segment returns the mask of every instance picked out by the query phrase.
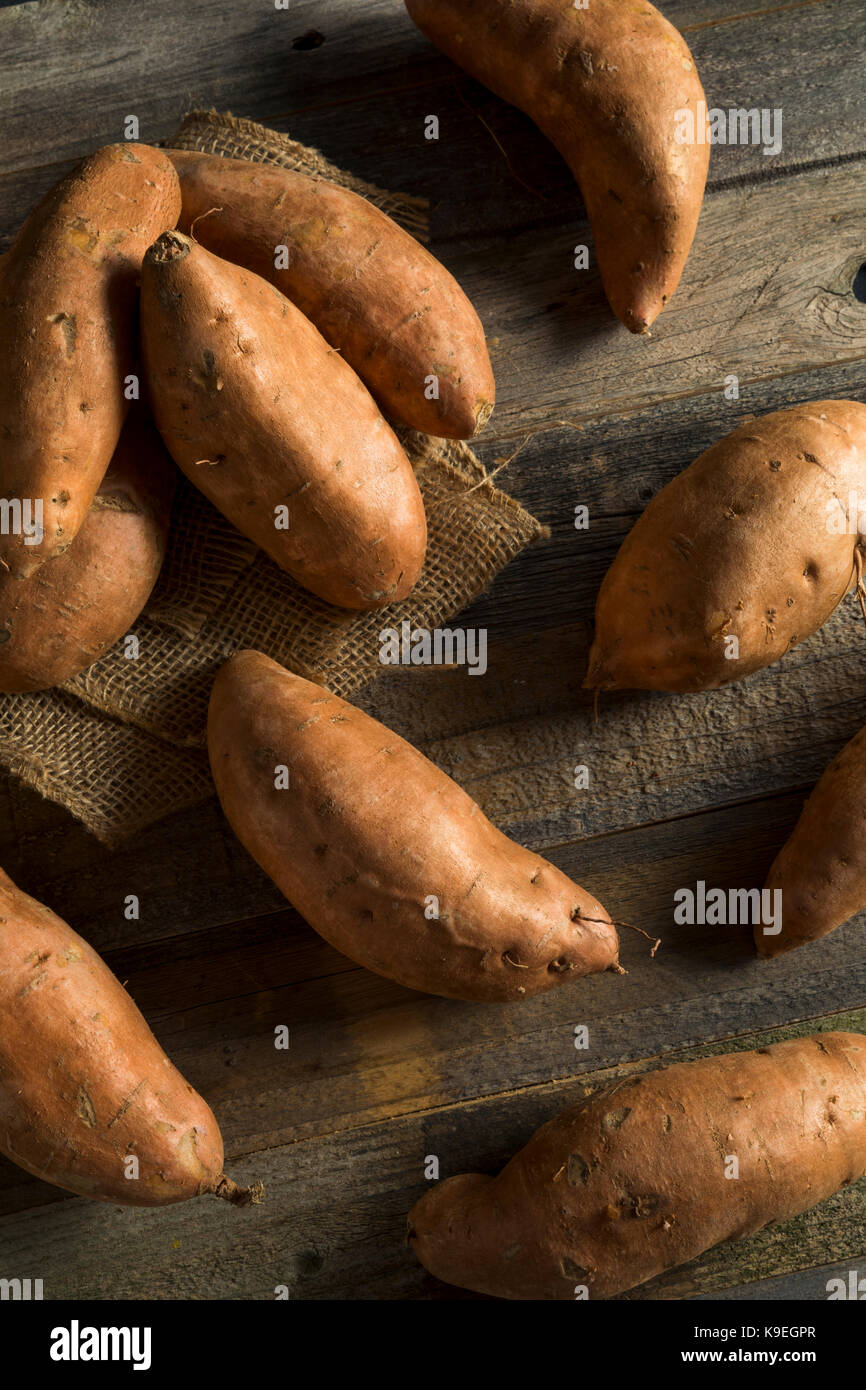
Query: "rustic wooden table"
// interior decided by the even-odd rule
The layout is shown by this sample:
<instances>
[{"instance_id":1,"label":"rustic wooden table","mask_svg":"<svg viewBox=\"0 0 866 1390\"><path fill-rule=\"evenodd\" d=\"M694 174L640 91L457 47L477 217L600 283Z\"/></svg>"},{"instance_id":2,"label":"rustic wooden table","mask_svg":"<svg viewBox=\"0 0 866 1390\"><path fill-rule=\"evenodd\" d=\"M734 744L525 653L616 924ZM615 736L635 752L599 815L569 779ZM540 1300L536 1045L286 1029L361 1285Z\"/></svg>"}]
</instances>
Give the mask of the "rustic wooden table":
<instances>
[{"instance_id":1,"label":"rustic wooden table","mask_svg":"<svg viewBox=\"0 0 866 1390\"><path fill-rule=\"evenodd\" d=\"M284 11L264 0L41 0L0 9L0 250L37 197L85 152L122 136L125 116L139 116L142 140L166 139L187 107L207 104L274 124L372 181L431 199L434 249L474 298L492 345L499 404L479 450L491 468L522 446L499 480L553 531L509 568L462 620L489 629L490 672L481 680L456 671L388 672L359 701L446 767L509 835L541 851L629 920L665 938L652 962L641 939L625 932L626 978L600 977L514 1007L474 1006L413 994L356 967L322 942L285 904L233 838L215 801L158 825L111 854L57 807L7 782L0 803L0 860L21 886L53 906L105 954L186 1076L214 1105L235 1179L264 1179L267 1203L243 1212L206 1199L153 1213L104 1207L67 1196L0 1161L0 1272L44 1278L45 1297L270 1299L277 1284L303 1299L446 1299L468 1297L427 1277L404 1244L405 1212L424 1189L424 1156L437 1153L444 1172L497 1169L539 1124L604 1078L827 1026L866 1030L866 923L857 920L822 942L764 966L754 959L747 930L673 926L672 892L685 884L757 886L826 762L866 719L866 643L853 601L781 664L719 694L676 697L627 694L605 699L597 726L581 684L597 587L621 539L649 498L702 449L749 416L803 400L862 396L866 347L863 81L866 31L862 0L666 0L662 7L692 45L711 105L783 108L784 152L773 159L752 146L716 147L699 233L680 289L649 340L633 340L608 312L595 271L576 273L571 250L588 236L580 198L561 161L527 120L462 75L423 40L397 0L292 0ZM632 1299L824 1297L828 1272L866 1260L866 1181L797 1220L723 1248L631 1294ZM130 891L147 907L139 923L126 923L121 904ZM575 1051L573 1028L589 1024L591 1051ZM590 531L574 530L575 504L590 506ZM591 768L589 791L573 789L575 764ZM440 141L424 140L424 117L440 116ZM291 1028L289 1052L272 1046L277 1024ZM739 400L724 395L728 375L740 378Z\"/></svg>"}]
</instances>

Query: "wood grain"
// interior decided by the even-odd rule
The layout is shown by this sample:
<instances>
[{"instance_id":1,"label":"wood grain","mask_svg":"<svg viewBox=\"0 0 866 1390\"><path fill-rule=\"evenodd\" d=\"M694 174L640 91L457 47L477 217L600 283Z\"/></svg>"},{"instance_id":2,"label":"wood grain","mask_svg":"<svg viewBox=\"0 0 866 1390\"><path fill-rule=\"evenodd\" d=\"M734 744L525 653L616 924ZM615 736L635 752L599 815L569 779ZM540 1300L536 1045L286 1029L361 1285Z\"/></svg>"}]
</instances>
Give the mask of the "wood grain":
<instances>
[{"instance_id":1,"label":"wood grain","mask_svg":"<svg viewBox=\"0 0 866 1390\"><path fill-rule=\"evenodd\" d=\"M167 139L186 109L209 104L287 129L365 177L430 197L437 205L439 235L481 233L574 217L582 205L565 165L527 119L457 72L413 27L400 0L295 0L282 12L258 0L153 0L145 7L128 0L35 0L0 9L0 51L3 55L0 120L5 136L0 201L0 229L9 236L19 216L10 212L20 174L31 180L23 210L73 161L101 144L124 138L124 119L136 114L143 141ZM864 149L864 114L855 75L862 66L866 42L859 0L820 0L766 5L752 0L678 0L662 8L685 33L697 61L711 107L783 107L784 146L781 155L769 159L755 145L714 147L710 183L781 177L790 168L848 157ZM430 113L440 116L440 141L424 140L424 118ZM317 48L294 47L310 30L325 35ZM40 182L32 183L33 171L46 168Z\"/></svg>"},{"instance_id":2,"label":"wood grain","mask_svg":"<svg viewBox=\"0 0 866 1390\"><path fill-rule=\"evenodd\" d=\"M108 1208L73 1198L4 1218L2 1226L5 1266L45 1280L45 1299L69 1297L123 1299L140 1297L271 1299L280 1285L300 1299L452 1299L472 1296L440 1284L420 1268L405 1243L406 1213L425 1188L423 1172L426 1155L437 1155L443 1176L467 1170L494 1171L544 1122L597 1087L656 1064L649 1056L632 1065L591 1072L581 1079L517 1089L508 1094L362 1127L314 1141L304 1140L232 1164L237 1180L264 1179L267 1199L261 1207L236 1211L206 1199L152 1212ZM748 1240L726 1244L626 1295L626 1299L689 1298L832 1263L862 1262L866 1251L866 1183L865 1179L793 1221L768 1228ZM676 1060L691 1060L715 1051L746 1050L780 1038L828 1028L865 1028L863 1010L811 1021L808 1025L747 1035L717 1047L692 1049L676 1054ZM817 1270L803 1297L825 1298L826 1275Z\"/></svg>"}]
</instances>

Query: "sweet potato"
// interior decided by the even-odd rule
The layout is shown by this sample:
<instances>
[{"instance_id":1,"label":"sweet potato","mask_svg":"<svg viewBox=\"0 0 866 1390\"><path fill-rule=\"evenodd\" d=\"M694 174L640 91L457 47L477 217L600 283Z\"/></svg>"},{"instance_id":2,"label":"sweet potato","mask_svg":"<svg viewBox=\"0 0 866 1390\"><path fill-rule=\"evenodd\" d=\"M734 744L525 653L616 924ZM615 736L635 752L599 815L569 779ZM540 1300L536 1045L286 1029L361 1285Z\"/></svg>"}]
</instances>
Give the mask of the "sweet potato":
<instances>
[{"instance_id":1,"label":"sweet potato","mask_svg":"<svg viewBox=\"0 0 866 1390\"><path fill-rule=\"evenodd\" d=\"M781 890L782 920L780 933L767 936L759 923L753 932L759 955L771 958L826 935L866 907L866 841L864 835L863 787L866 776L866 729L862 730L848 743L826 769L806 803L795 828L772 865L766 883L767 890Z\"/></svg>"},{"instance_id":2,"label":"sweet potato","mask_svg":"<svg viewBox=\"0 0 866 1390\"><path fill-rule=\"evenodd\" d=\"M607 297L614 312L633 333L646 332L678 286L697 226L707 174L710 145L705 141L677 139L683 112L690 113L696 132L705 97L692 55L680 33L647 0L594 0L582 9L569 0L405 0L409 15L429 39L476 79L527 114L562 154L580 187L592 227L598 263Z\"/></svg>"},{"instance_id":3,"label":"sweet potato","mask_svg":"<svg viewBox=\"0 0 866 1390\"><path fill-rule=\"evenodd\" d=\"M514 1000L538 994L589 972L617 968L618 934L600 904L548 862L515 844L494 828L471 798L413 747L373 719L321 687L288 672L258 652L247 651L234 656L218 673L212 692L208 722L208 744L213 775L224 812L239 839L297 909L326 940L361 965L409 987L454 998L484 1001ZM288 786L282 788L280 768L288 769Z\"/></svg>"},{"instance_id":4,"label":"sweet potato","mask_svg":"<svg viewBox=\"0 0 866 1390\"><path fill-rule=\"evenodd\" d=\"M96 1200L141 1206L164 1205L209 1192L241 1205L258 1198L258 1189L241 1189L223 1174L223 1142L212 1111L169 1061L125 990L90 946L46 907L24 893L0 869L0 1151L25 1170L60 1187ZM138 1171L134 1177L130 1157L137 1159Z\"/></svg>"},{"instance_id":5,"label":"sweet potato","mask_svg":"<svg viewBox=\"0 0 866 1390\"><path fill-rule=\"evenodd\" d=\"M423 500L409 460L363 384L302 313L268 282L217 257L181 233L168 232L148 250L143 264L141 299L143 359L154 416L166 444L181 469L234 524L304 586L331 604L350 609L375 608L406 596L419 575L427 543Z\"/></svg>"},{"instance_id":6,"label":"sweet potato","mask_svg":"<svg viewBox=\"0 0 866 1390\"><path fill-rule=\"evenodd\" d=\"M0 572L0 691L34 691L58 685L90 666L129 629L143 609L160 572L166 546L170 507L176 472L144 410L136 409L127 419L115 454L84 522L68 550L43 564L29 580Z\"/></svg>"},{"instance_id":7,"label":"sweet potato","mask_svg":"<svg viewBox=\"0 0 866 1390\"><path fill-rule=\"evenodd\" d=\"M425 248L372 203L337 184L293 171L207 154L168 150L180 177L183 206L180 226L211 251L264 277L295 303L358 374L390 419L418 430L449 438L469 438L483 427L493 409L495 388L483 330L474 308L452 276ZM288 267L275 267L277 247L287 247Z\"/></svg>"},{"instance_id":8,"label":"sweet potato","mask_svg":"<svg viewBox=\"0 0 866 1390\"><path fill-rule=\"evenodd\" d=\"M773 413L744 424L705 452L655 497L625 540L601 586L596 609L596 632L585 683L588 688L693 691L722 687L772 663L820 627L859 578L862 553L859 512L866 498L866 406L853 401L820 401Z\"/></svg>"},{"instance_id":9,"label":"sweet potato","mask_svg":"<svg viewBox=\"0 0 866 1390\"><path fill-rule=\"evenodd\" d=\"M42 536L8 525L0 535L0 565L21 577L28 577L46 560L63 553L83 523L118 442L126 411L125 380L135 367L138 274L145 249L162 231L174 226L180 210L179 184L171 161L160 151L134 143L106 147L87 159L43 199L23 227L4 261L0 286L0 498L42 507Z\"/></svg>"},{"instance_id":10,"label":"sweet potato","mask_svg":"<svg viewBox=\"0 0 866 1390\"><path fill-rule=\"evenodd\" d=\"M496 1297L528 1300L573 1300L583 1285L592 1300L612 1297L694 1258L721 1241L749 1236L772 1222L787 1221L866 1173L866 1038L859 1034L828 1033L674 1066L613 1085L544 1125L496 1178L470 1173L441 1181L414 1206L409 1217L409 1240L423 1266L443 1281Z\"/></svg>"}]
</instances>

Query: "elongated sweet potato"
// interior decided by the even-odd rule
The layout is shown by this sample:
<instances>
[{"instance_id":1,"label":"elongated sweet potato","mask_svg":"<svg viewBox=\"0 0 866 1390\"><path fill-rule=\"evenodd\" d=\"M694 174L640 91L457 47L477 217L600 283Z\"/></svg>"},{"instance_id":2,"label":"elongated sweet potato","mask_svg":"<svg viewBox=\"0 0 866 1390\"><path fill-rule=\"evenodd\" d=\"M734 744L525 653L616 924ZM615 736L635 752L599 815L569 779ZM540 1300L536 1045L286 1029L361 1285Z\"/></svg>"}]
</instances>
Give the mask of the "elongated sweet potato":
<instances>
[{"instance_id":1,"label":"elongated sweet potato","mask_svg":"<svg viewBox=\"0 0 866 1390\"><path fill-rule=\"evenodd\" d=\"M70 548L42 565L28 580L0 572L0 691L33 691L58 685L91 665L129 629L143 609L160 572L165 551L176 470L151 422L139 407L127 419L119 444L86 518Z\"/></svg>"},{"instance_id":2,"label":"elongated sweet potato","mask_svg":"<svg viewBox=\"0 0 866 1390\"><path fill-rule=\"evenodd\" d=\"M223 665L214 683L208 719L208 744L214 779L225 814L239 839L286 896L324 938L359 964L412 988L465 1000L514 1000L534 995L591 972L617 967L618 935L601 905L548 862L515 844L494 828L471 798L408 743L370 717L319 686L291 674L261 654L247 650Z\"/></svg>"},{"instance_id":3,"label":"elongated sweet potato","mask_svg":"<svg viewBox=\"0 0 866 1390\"><path fill-rule=\"evenodd\" d=\"M164 1205L209 1192L242 1205L258 1197L258 1189L239 1189L223 1172L223 1144L217 1124L208 1106L171 1064L129 996L93 949L46 907L24 894L0 869L0 1151L25 1170L60 1187L97 1200L142 1206Z\"/></svg>"},{"instance_id":4,"label":"elongated sweet potato","mask_svg":"<svg viewBox=\"0 0 866 1390\"><path fill-rule=\"evenodd\" d=\"M646 332L678 286L698 222L708 168L709 146L705 140L688 139L687 117L696 131L706 111L702 86L690 51L679 33L647 0L594 0L582 9L569 0L415 0L405 0L409 15L432 42L475 78L526 113L562 154L580 187L591 223L599 266L608 300L615 313L633 333Z\"/></svg>"},{"instance_id":5,"label":"elongated sweet potato","mask_svg":"<svg viewBox=\"0 0 866 1390\"><path fill-rule=\"evenodd\" d=\"M82 524L117 445L127 408L124 379L134 371L137 327L137 281L144 251L161 232L174 226L181 207L178 180L170 160L159 150L136 144L110 145L87 159L43 199L23 227L4 261L0 287L0 498L22 504L22 511L41 503L41 538L35 527L35 512L7 524L0 535L0 565L26 578L46 560L64 552Z\"/></svg>"},{"instance_id":6,"label":"elongated sweet potato","mask_svg":"<svg viewBox=\"0 0 866 1390\"><path fill-rule=\"evenodd\" d=\"M707 690L735 681L774 662L820 627L859 578L862 552L859 511L866 507L866 406L852 401L820 401L773 413L745 424L706 451L654 498L625 540L601 586L596 609L596 630L585 686L602 690L625 688L677 691Z\"/></svg>"},{"instance_id":7,"label":"elongated sweet potato","mask_svg":"<svg viewBox=\"0 0 866 1390\"><path fill-rule=\"evenodd\" d=\"M755 925L754 938L759 955L771 958L826 935L866 907L866 838L864 834L863 788L866 775L866 729L862 730L848 743L826 769L806 803L795 828L771 867L765 886L770 890L781 890L782 920L780 933L768 936L760 924Z\"/></svg>"},{"instance_id":8,"label":"elongated sweet potato","mask_svg":"<svg viewBox=\"0 0 866 1390\"><path fill-rule=\"evenodd\" d=\"M485 425L494 405L495 387L481 323L471 303L448 271L418 242L372 203L339 185L293 171L207 154L168 150L180 177L183 206L180 226L211 251L266 278L298 306L357 373L391 420L441 437L469 438ZM288 251L288 266L275 267L277 247Z\"/></svg>"},{"instance_id":9,"label":"elongated sweet potato","mask_svg":"<svg viewBox=\"0 0 866 1390\"><path fill-rule=\"evenodd\" d=\"M828 1033L662 1069L616 1084L546 1123L496 1177L465 1173L439 1183L414 1206L409 1217L409 1240L422 1264L443 1281L504 1299L573 1300L582 1285L592 1299L610 1298L695 1257L721 1241L749 1236L768 1224L800 1214L866 1173L866 1038L859 1034Z\"/></svg>"},{"instance_id":10,"label":"elongated sweet potato","mask_svg":"<svg viewBox=\"0 0 866 1390\"><path fill-rule=\"evenodd\" d=\"M146 252L142 275L142 346L151 405L165 443L184 473L245 534L310 591L338 607L365 610L405 597L417 579L426 550L426 525L422 498L409 460L363 384L302 313L266 281L217 257L181 233L168 232Z\"/></svg>"}]
</instances>

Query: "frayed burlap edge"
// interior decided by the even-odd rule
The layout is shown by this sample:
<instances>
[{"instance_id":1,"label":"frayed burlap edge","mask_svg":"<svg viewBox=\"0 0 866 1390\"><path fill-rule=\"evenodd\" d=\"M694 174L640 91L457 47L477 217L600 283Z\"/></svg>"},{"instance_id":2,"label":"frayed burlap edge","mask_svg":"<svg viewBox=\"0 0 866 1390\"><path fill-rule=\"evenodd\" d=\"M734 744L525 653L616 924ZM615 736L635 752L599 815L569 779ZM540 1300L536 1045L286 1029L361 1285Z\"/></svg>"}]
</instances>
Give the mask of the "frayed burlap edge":
<instances>
[{"instance_id":1,"label":"frayed burlap edge","mask_svg":"<svg viewBox=\"0 0 866 1390\"><path fill-rule=\"evenodd\" d=\"M35 694L0 696L0 760L12 776L42 796L63 806L106 846L113 849L141 829L169 813L183 810L206 799L213 791L207 757L203 753L176 748L118 720L108 718L58 690ZM136 796L137 784L146 788L146 795Z\"/></svg>"}]
</instances>

